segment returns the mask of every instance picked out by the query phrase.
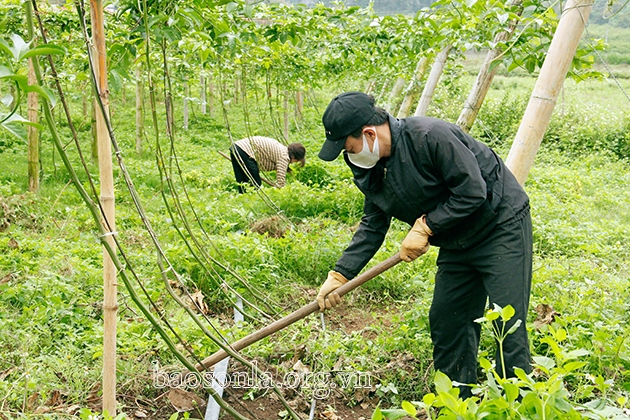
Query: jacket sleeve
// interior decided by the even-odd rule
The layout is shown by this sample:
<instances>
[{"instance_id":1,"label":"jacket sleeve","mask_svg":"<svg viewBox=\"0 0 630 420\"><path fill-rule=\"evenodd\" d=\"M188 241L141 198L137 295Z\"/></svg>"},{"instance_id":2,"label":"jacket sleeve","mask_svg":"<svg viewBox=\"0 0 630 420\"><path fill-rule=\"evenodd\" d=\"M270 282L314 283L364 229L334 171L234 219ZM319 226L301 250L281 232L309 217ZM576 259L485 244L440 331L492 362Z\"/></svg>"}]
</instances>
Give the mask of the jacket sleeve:
<instances>
[{"instance_id":1,"label":"jacket sleeve","mask_svg":"<svg viewBox=\"0 0 630 420\"><path fill-rule=\"evenodd\" d=\"M459 223L481 206L486 199L487 195L486 183L482 176L477 159L472 151L447 127L441 126L431 131L427 136L429 158L432 162L434 169L445 184L450 193L447 199L427 214L427 224L435 234L445 231Z\"/></svg>"},{"instance_id":2,"label":"jacket sleeve","mask_svg":"<svg viewBox=\"0 0 630 420\"><path fill-rule=\"evenodd\" d=\"M342 255L335 265L334 270L342 274L349 280L355 277L365 266L375 254L383 243L386 234L390 226L391 218L378 207L371 202L366 198L364 202L364 214L358 228L353 237L349 245L344 251Z\"/></svg>"}]
</instances>

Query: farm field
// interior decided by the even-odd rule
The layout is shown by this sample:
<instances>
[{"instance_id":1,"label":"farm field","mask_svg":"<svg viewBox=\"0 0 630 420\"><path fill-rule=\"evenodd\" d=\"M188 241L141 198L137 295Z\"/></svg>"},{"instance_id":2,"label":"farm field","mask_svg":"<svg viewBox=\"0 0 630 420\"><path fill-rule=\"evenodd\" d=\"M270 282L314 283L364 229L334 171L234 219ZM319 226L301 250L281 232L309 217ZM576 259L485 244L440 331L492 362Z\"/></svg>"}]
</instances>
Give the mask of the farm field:
<instances>
[{"instance_id":1,"label":"farm field","mask_svg":"<svg viewBox=\"0 0 630 420\"><path fill-rule=\"evenodd\" d=\"M283 77L298 76L282 74L272 87L263 78L239 83L240 68L216 77L206 114L202 110L198 84L183 67L173 70L170 97L163 81L156 82L157 97L152 103L145 85L143 150L136 150L136 110L134 77L111 81L111 122L124 166L114 163L117 238L130 284L118 277L117 384L119 418L203 418L209 393L200 383L177 386L173 378L186 370L177 352L196 363L220 349L212 335L234 341L313 301L318 289L349 242L363 213L363 199L342 159L325 163L316 157L325 135L320 118L330 98L345 90L362 90L376 78L373 73L354 75L350 69L304 90L305 100L300 114L291 95L286 143L302 141L307 151L305 167L294 167L282 190L267 186L238 195L230 161L223 157L234 140L250 135L283 137ZM525 188L531 200L534 237L534 279L527 325L535 368L536 395L545 401L555 418L630 418L629 280L630 276L630 69L628 44L606 68L596 61L595 69L603 73L612 70L617 79L566 81ZM48 128L41 131L39 192L29 192L27 145L6 131L0 132L0 418L94 418L102 413L103 291L101 235L58 151ZM260 379L249 364L231 359L232 384L225 389L224 400L247 419L289 419L293 409L301 418L336 419L379 418L375 412L392 419L417 409L416 418L438 418L426 396L448 392L451 383L435 376L428 320L438 249L434 247L415 262L398 264L345 297L338 309L304 319L243 350L241 355L264 373L276 389ZM500 68L471 133L506 158L537 75ZM87 169L98 187L98 166L92 155L92 119L85 105L88 80L65 78L63 84L77 133L76 143L59 104L53 109L56 126L79 182L91 194ZM478 56L471 56L444 72L427 114L455 122L476 74ZM496 401L493 372L495 341L485 324L479 354L480 400ZM383 245L366 270L396 253L410 227L394 220ZM246 303L245 320L235 326L233 306L238 294ZM165 101L174 103L174 128L169 138L166 125ZM145 308L164 326L174 345L170 346L148 318ZM173 66L184 59L171 50ZM609 39L625 31L619 28L608 32ZM592 35L602 35L602 27L592 26ZM387 97L374 88L379 104ZM286 61L291 53L273 51Z\"/></svg>"}]
</instances>

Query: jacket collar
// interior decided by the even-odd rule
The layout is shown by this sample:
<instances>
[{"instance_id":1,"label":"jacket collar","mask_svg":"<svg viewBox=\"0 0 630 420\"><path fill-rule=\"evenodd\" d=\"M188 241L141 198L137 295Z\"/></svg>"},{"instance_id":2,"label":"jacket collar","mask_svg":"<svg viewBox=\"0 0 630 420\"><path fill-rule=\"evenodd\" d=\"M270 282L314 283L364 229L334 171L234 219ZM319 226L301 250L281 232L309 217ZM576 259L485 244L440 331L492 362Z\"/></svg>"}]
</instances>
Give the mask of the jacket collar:
<instances>
[{"instance_id":1,"label":"jacket collar","mask_svg":"<svg viewBox=\"0 0 630 420\"><path fill-rule=\"evenodd\" d=\"M395 149L395 147L401 134L401 120L394 117L390 114L389 117L389 123L391 139L391 151L390 156Z\"/></svg>"}]
</instances>

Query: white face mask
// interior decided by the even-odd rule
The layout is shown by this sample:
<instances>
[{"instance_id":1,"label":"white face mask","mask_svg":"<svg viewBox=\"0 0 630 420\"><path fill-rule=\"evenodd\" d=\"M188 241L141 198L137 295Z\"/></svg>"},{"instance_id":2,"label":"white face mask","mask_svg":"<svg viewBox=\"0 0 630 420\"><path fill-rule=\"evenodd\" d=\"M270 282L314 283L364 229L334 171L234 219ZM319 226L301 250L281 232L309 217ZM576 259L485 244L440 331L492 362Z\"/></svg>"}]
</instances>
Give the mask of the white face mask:
<instances>
[{"instance_id":1,"label":"white face mask","mask_svg":"<svg viewBox=\"0 0 630 420\"><path fill-rule=\"evenodd\" d=\"M374 147L372 151L369 150L369 146L364 133L363 135L363 146L362 150L358 153L347 153L349 160L355 165L361 168L368 169L374 167L380 158L378 137L375 133Z\"/></svg>"}]
</instances>

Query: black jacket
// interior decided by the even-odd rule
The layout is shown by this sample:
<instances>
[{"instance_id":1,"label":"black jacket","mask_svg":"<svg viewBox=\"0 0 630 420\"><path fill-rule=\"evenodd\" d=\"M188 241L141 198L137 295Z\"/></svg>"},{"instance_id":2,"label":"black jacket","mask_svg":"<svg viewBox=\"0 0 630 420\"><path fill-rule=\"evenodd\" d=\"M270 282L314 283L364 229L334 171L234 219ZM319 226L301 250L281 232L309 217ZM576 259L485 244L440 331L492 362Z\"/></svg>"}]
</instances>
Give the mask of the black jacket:
<instances>
[{"instance_id":1,"label":"black jacket","mask_svg":"<svg viewBox=\"0 0 630 420\"><path fill-rule=\"evenodd\" d=\"M350 162L344 150L344 158L353 172L355 183L365 196L363 217L356 233L336 265L334 269L350 279L357 275L381 246L393 217L412 225L423 214L427 214L427 223L434 233L430 240L431 245L457 250L470 248L485 238L496 225L518 217L528 208L528 197L504 163L490 148L462 131L458 126L438 119L423 117L412 117L398 120L390 116L389 120L392 142L390 156L380 160L374 168L367 169L358 168Z\"/></svg>"}]
</instances>

